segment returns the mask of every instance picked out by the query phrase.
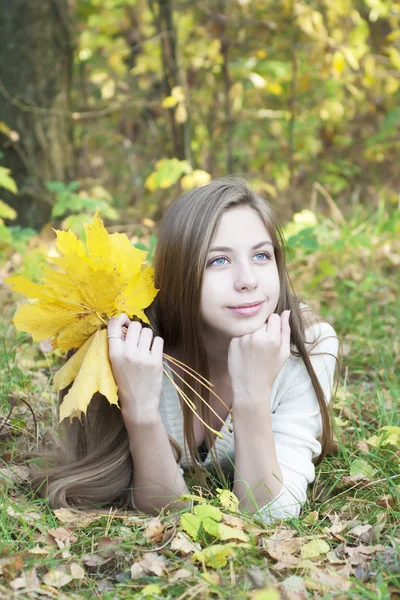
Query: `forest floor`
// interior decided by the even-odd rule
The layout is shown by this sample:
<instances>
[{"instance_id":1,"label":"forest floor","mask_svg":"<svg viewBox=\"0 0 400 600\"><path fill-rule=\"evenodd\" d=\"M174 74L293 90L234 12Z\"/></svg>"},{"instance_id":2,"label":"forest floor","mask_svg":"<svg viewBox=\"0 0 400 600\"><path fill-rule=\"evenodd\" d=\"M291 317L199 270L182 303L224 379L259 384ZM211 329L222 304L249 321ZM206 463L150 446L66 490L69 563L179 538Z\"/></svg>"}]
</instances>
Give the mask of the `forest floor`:
<instances>
[{"instance_id":1,"label":"forest floor","mask_svg":"<svg viewBox=\"0 0 400 600\"><path fill-rule=\"evenodd\" d=\"M361 211L341 226L324 217L315 229L299 230L291 240L291 277L295 288L333 324L343 344L343 363L334 408L337 442L333 451L316 470L316 478L309 490L309 500L300 517L267 525L237 512L227 494L211 497L194 488L194 519L164 511L157 518L126 511L95 509L87 511L53 510L30 492L27 483L29 456L56 426L56 399L51 387L52 377L60 363L26 335L16 332L10 321L20 300L3 284L9 266L0 267L0 439L0 598L103 598L107 600L133 598L191 599L196 598L274 600L298 600L327 598L370 600L400 599L400 413L399 409L400 317L400 227L399 211L382 208L376 212Z\"/></svg>"}]
</instances>

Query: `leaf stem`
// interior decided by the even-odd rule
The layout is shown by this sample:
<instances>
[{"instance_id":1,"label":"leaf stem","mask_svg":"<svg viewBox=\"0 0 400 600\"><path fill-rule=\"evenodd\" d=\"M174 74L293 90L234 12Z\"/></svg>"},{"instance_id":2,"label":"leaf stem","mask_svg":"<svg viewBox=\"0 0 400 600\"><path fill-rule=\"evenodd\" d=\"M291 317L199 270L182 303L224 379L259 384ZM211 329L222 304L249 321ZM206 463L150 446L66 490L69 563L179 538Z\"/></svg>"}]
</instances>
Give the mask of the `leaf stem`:
<instances>
[{"instance_id":1,"label":"leaf stem","mask_svg":"<svg viewBox=\"0 0 400 600\"><path fill-rule=\"evenodd\" d=\"M182 377L174 370L170 367L169 367L172 372L175 375L196 394L197 398L198 396L202 402L208 405L212 413L215 414L220 421L221 421L222 425L226 427L231 434L232 430L218 414L191 385ZM176 387L176 385L174 382L174 386Z\"/></svg>"}]
</instances>

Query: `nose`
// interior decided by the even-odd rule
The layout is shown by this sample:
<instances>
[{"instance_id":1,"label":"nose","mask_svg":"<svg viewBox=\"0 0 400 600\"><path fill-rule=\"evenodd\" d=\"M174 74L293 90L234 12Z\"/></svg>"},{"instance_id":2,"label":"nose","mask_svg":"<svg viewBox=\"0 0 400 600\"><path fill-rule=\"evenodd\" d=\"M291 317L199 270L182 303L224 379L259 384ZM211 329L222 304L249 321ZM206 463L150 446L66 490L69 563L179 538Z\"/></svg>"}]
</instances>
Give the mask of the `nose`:
<instances>
[{"instance_id":1,"label":"nose","mask_svg":"<svg viewBox=\"0 0 400 600\"><path fill-rule=\"evenodd\" d=\"M245 291L256 289L258 286L258 279L256 275L254 266L246 262L242 264L238 265L235 271L235 277L234 286L235 290L240 292Z\"/></svg>"}]
</instances>

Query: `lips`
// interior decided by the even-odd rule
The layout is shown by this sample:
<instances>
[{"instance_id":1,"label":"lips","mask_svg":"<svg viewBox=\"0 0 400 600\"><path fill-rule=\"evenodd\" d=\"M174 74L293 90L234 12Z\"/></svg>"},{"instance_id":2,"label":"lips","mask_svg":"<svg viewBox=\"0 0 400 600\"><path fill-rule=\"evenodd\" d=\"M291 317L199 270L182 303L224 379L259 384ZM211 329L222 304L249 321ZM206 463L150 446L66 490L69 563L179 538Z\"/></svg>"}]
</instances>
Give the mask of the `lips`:
<instances>
[{"instance_id":1,"label":"lips","mask_svg":"<svg viewBox=\"0 0 400 600\"><path fill-rule=\"evenodd\" d=\"M251 317L257 315L260 311L264 303L265 302L260 302L256 303L248 303L244 305L241 305L237 307L228 307L231 313L240 316L247 317Z\"/></svg>"},{"instance_id":2,"label":"lips","mask_svg":"<svg viewBox=\"0 0 400 600\"><path fill-rule=\"evenodd\" d=\"M246 303L241 305L235 306L231 306L227 308L235 309L239 309L251 307L257 306L260 304L262 304L262 301L258 301L260 302Z\"/></svg>"}]
</instances>

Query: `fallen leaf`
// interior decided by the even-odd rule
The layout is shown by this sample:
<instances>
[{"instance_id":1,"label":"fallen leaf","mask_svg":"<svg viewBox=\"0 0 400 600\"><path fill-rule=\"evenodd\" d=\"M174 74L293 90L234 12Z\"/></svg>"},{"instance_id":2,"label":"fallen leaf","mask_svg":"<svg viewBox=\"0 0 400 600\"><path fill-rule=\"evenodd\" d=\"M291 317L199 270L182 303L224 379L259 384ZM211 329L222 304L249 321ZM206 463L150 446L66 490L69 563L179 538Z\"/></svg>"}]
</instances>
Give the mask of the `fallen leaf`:
<instances>
[{"instance_id":1,"label":"fallen leaf","mask_svg":"<svg viewBox=\"0 0 400 600\"><path fill-rule=\"evenodd\" d=\"M363 459L357 459L351 463L349 472L350 476L354 478L354 477L366 479L372 479L377 472L377 470L372 467L368 462Z\"/></svg>"},{"instance_id":2,"label":"fallen leaf","mask_svg":"<svg viewBox=\"0 0 400 600\"><path fill-rule=\"evenodd\" d=\"M84 564L89 567L96 568L108 562L113 559L110 557L106 557L102 556L99 554L85 554L87 555L82 555L81 559L83 563Z\"/></svg>"},{"instance_id":3,"label":"fallen leaf","mask_svg":"<svg viewBox=\"0 0 400 600\"><path fill-rule=\"evenodd\" d=\"M319 539L314 539L309 542L303 545L300 551L302 559L310 559L315 558L328 553L330 549L329 544L323 540Z\"/></svg>"},{"instance_id":4,"label":"fallen leaf","mask_svg":"<svg viewBox=\"0 0 400 600\"><path fill-rule=\"evenodd\" d=\"M251 548L250 544L243 543L241 544L230 543L226 544L217 544L206 548L201 551L194 553L192 557L192 561L197 561L213 568L224 567L227 563L229 557L234 556L238 548L242 547L245 548Z\"/></svg>"},{"instance_id":5,"label":"fallen leaf","mask_svg":"<svg viewBox=\"0 0 400 600\"><path fill-rule=\"evenodd\" d=\"M55 570L50 570L45 574L43 578L43 582L47 585L52 587L59 588L64 586L71 582L73 579L72 575L60 570L54 569Z\"/></svg>"},{"instance_id":6,"label":"fallen leaf","mask_svg":"<svg viewBox=\"0 0 400 600\"><path fill-rule=\"evenodd\" d=\"M182 532L178 532L174 538L171 543L171 549L179 552L183 555L191 554L196 551L201 550L200 544L194 542L185 536Z\"/></svg>"},{"instance_id":7,"label":"fallen leaf","mask_svg":"<svg viewBox=\"0 0 400 600\"><path fill-rule=\"evenodd\" d=\"M298 535L296 531L292 529L280 529L276 531L270 536L272 540L282 541L290 540L292 539Z\"/></svg>"},{"instance_id":8,"label":"fallen leaf","mask_svg":"<svg viewBox=\"0 0 400 600\"><path fill-rule=\"evenodd\" d=\"M57 544L60 549L67 547L72 543L74 543L78 539L73 532L63 527L61 527L54 529L48 529L48 534L56 540Z\"/></svg>"},{"instance_id":9,"label":"fallen leaf","mask_svg":"<svg viewBox=\"0 0 400 600\"><path fill-rule=\"evenodd\" d=\"M339 574L331 568L318 569L313 569L310 577L305 579L305 584L308 589L319 591L322 593L326 593L331 590L335 591L335 593L348 591L351 586L351 582L342 575L344 574Z\"/></svg>"},{"instance_id":10,"label":"fallen leaf","mask_svg":"<svg viewBox=\"0 0 400 600\"><path fill-rule=\"evenodd\" d=\"M225 540L239 540L244 542L248 542L249 538L248 534L244 532L241 528L237 527L232 527L227 525L223 523L217 523L217 535L218 539Z\"/></svg>"},{"instance_id":11,"label":"fallen leaf","mask_svg":"<svg viewBox=\"0 0 400 600\"><path fill-rule=\"evenodd\" d=\"M215 586L220 586L221 584L221 577L218 573L210 571L206 572L203 572L200 577L208 583Z\"/></svg>"},{"instance_id":12,"label":"fallen leaf","mask_svg":"<svg viewBox=\"0 0 400 600\"><path fill-rule=\"evenodd\" d=\"M235 528L244 529L246 526L246 521L240 517L239 516L223 513L222 520L225 524Z\"/></svg>"},{"instance_id":13,"label":"fallen leaf","mask_svg":"<svg viewBox=\"0 0 400 600\"><path fill-rule=\"evenodd\" d=\"M300 576L292 575L283 580L281 584L281 588L283 595L283 600L308 600L308 594L305 585L304 581Z\"/></svg>"},{"instance_id":14,"label":"fallen leaf","mask_svg":"<svg viewBox=\"0 0 400 600\"><path fill-rule=\"evenodd\" d=\"M270 556L276 560L285 562L288 556L292 555L298 552L301 549L303 541L299 538L295 538L281 541L270 539L265 541L267 551Z\"/></svg>"},{"instance_id":15,"label":"fallen leaf","mask_svg":"<svg viewBox=\"0 0 400 600\"><path fill-rule=\"evenodd\" d=\"M143 534L144 536L150 543L155 544L161 541L163 537L164 533L164 527L159 518L155 518L150 520Z\"/></svg>"},{"instance_id":16,"label":"fallen leaf","mask_svg":"<svg viewBox=\"0 0 400 600\"><path fill-rule=\"evenodd\" d=\"M376 503L380 506L386 509L392 508L394 506L395 502L393 496L389 495L385 495L376 500Z\"/></svg>"},{"instance_id":17,"label":"fallen leaf","mask_svg":"<svg viewBox=\"0 0 400 600\"><path fill-rule=\"evenodd\" d=\"M362 453L368 453L369 451L368 445L366 440L360 440L356 445Z\"/></svg>"},{"instance_id":18,"label":"fallen leaf","mask_svg":"<svg viewBox=\"0 0 400 600\"><path fill-rule=\"evenodd\" d=\"M247 575L253 588L261 589L265 587L268 581L267 573L264 570L257 566L252 566L247 573Z\"/></svg>"},{"instance_id":19,"label":"fallen leaf","mask_svg":"<svg viewBox=\"0 0 400 600\"><path fill-rule=\"evenodd\" d=\"M349 535L356 538L361 538L362 535L369 531L372 527L372 525L366 524L362 525L357 525L348 531L348 535Z\"/></svg>"},{"instance_id":20,"label":"fallen leaf","mask_svg":"<svg viewBox=\"0 0 400 600\"><path fill-rule=\"evenodd\" d=\"M99 520L103 515L95 513L85 513L84 511L61 508L53 511L58 520L64 524L73 525L79 527L85 527L91 523Z\"/></svg>"},{"instance_id":21,"label":"fallen leaf","mask_svg":"<svg viewBox=\"0 0 400 600\"><path fill-rule=\"evenodd\" d=\"M37 545L35 547L28 550L29 554L38 555L48 555L49 553L52 549L50 546L42 548Z\"/></svg>"},{"instance_id":22,"label":"fallen leaf","mask_svg":"<svg viewBox=\"0 0 400 600\"><path fill-rule=\"evenodd\" d=\"M232 512L237 513L239 509L239 500L235 494L229 490L226 490L218 488L216 489L218 500L222 507L227 509Z\"/></svg>"},{"instance_id":23,"label":"fallen leaf","mask_svg":"<svg viewBox=\"0 0 400 600\"><path fill-rule=\"evenodd\" d=\"M189 535L196 541L199 533L202 521L198 516L190 513L185 513L181 515L180 524L183 530Z\"/></svg>"},{"instance_id":24,"label":"fallen leaf","mask_svg":"<svg viewBox=\"0 0 400 600\"><path fill-rule=\"evenodd\" d=\"M265 589L256 591L251 593L249 597L252 600L280 600L280 595L278 591L278 590L271 588L267 588Z\"/></svg>"},{"instance_id":25,"label":"fallen leaf","mask_svg":"<svg viewBox=\"0 0 400 600\"><path fill-rule=\"evenodd\" d=\"M19 465L14 465L10 466L7 466L0 469L0 480L4 480L10 485L15 484L13 483L20 484L29 481L30 474L30 470L28 467Z\"/></svg>"},{"instance_id":26,"label":"fallen leaf","mask_svg":"<svg viewBox=\"0 0 400 600\"><path fill-rule=\"evenodd\" d=\"M378 431L383 433L371 437L366 440L368 444L374 447L383 446L388 446L400 447L400 426L382 426Z\"/></svg>"},{"instance_id":27,"label":"fallen leaf","mask_svg":"<svg viewBox=\"0 0 400 600\"><path fill-rule=\"evenodd\" d=\"M133 564L131 568L131 574L132 578L139 577L143 574L148 574L152 573L156 575L160 576L167 571L167 562L164 556L160 556L157 552L149 552L139 561Z\"/></svg>"},{"instance_id":28,"label":"fallen leaf","mask_svg":"<svg viewBox=\"0 0 400 600\"><path fill-rule=\"evenodd\" d=\"M13 556L5 558L0 561L0 571L3 575L7 582L10 582L15 579L18 572L23 568L23 564L24 552L21 552Z\"/></svg>"},{"instance_id":29,"label":"fallen leaf","mask_svg":"<svg viewBox=\"0 0 400 600\"><path fill-rule=\"evenodd\" d=\"M114 538L110 538L106 536L99 539L97 546L98 551L103 557L108 558L113 558L122 555L123 551L121 547L122 538L118 537Z\"/></svg>"},{"instance_id":30,"label":"fallen leaf","mask_svg":"<svg viewBox=\"0 0 400 600\"><path fill-rule=\"evenodd\" d=\"M145 597L145 598L149 597L154 598L155 595L161 595L162 593L162 589L159 585L155 584L150 584L141 589L141 595Z\"/></svg>"},{"instance_id":31,"label":"fallen leaf","mask_svg":"<svg viewBox=\"0 0 400 600\"><path fill-rule=\"evenodd\" d=\"M85 571L84 570L78 563L74 562L69 565L71 576L75 579L81 580L84 579L85 575Z\"/></svg>"},{"instance_id":32,"label":"fallen leaf","mask_svg":"<svg viewBox=\"0 0 400 600\"><path fill-rule=\"evenodd\" d=\"M367 546L360 544L362 545L360 545L356 547L346 547L345 551L349 556L353 556L355 554L359 553L367 555L371 555L377 552L382 552L386 549L384 545L379 544L372 546Z\"/></svg>"},{"instance_id":33,"label":"fallen leaf","mask_svg":"<svg viewBox=\"0 0 400 600\"><path fill-rule=\"evenodd\" d=\"M330 550L327 554L326 557L330 564L342 564L345 562L344 558L339 558L335 551L334 550Z\"/></svg>"},{"instance_id":34,"label":"fallen leaf","mask_svg":"<svg viewBox=\"0 0 400 600\"><path fill-rule=\"evenodd\" d=\"M10 582L10 587L15 591L19 590L30 591L34 591L40 589L40 583L39 579L37 575L36 569L34 566L30 571L26 571L22 573L20 577L17 578Z\"/></svg>"},{"instance_id":35,"label":"fallen leaf","mask_svg":"<svg viewBox=\"0 0 400 600\"><path fill-rule=\"evenodd\" d=\"M168 580L171 584L181 579L187 579L192 576L192 573L188 570L184 568L180 568L171 575L169 576Z\"/></svg>"}]
</instances>

